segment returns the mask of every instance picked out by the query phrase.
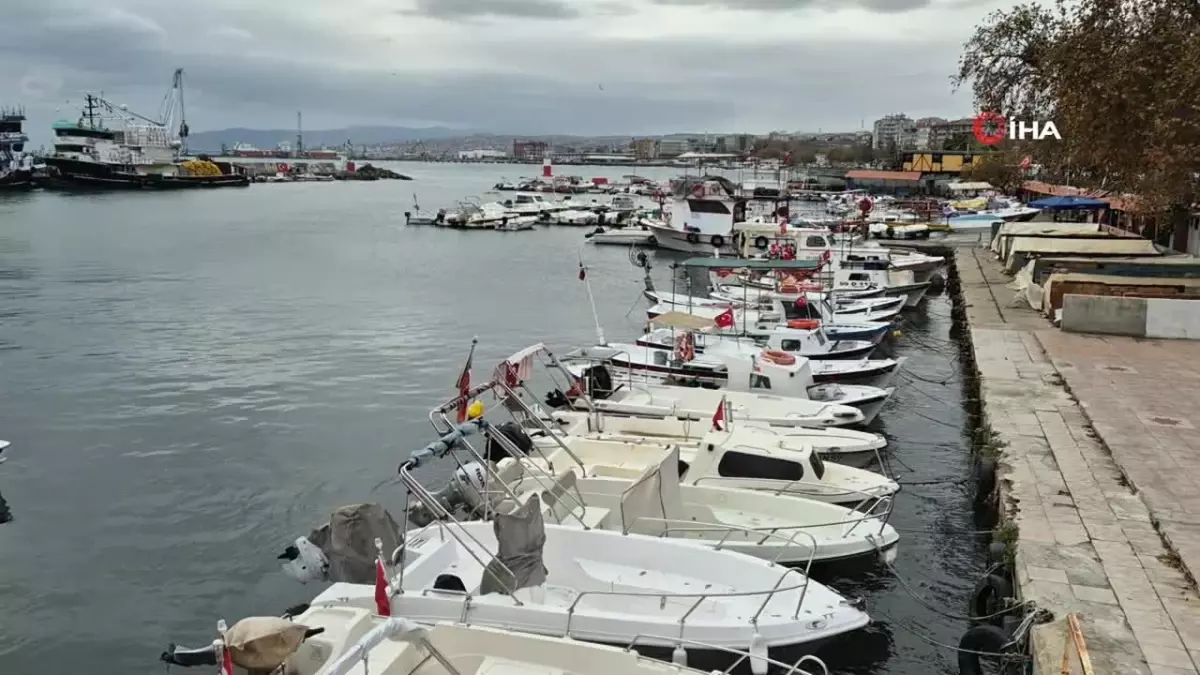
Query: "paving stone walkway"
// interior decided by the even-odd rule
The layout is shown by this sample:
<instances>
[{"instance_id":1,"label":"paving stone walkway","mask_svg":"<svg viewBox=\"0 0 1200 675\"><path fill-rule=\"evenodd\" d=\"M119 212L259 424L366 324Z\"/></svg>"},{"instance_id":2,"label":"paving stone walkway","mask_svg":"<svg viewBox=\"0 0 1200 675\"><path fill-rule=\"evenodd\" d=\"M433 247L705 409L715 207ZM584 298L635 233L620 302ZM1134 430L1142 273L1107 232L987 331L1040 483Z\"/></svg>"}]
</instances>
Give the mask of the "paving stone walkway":
<instances>
[{"instance_id":1,"label":"paving stone walkway","mask_svg":"<svg viewBox=\"0 0 1200 675\"><path fill-rule=\"evenodd\" d=\"M1055 622L1035 628L1034 645L1038 673L1059 672L1065 639L1064 618L1068 612L1078 612L1096 673L1167 675L1195 674L1200 663L1200 599L1156 532L1150 510L1128 484L1102 438L1106 428L1093 417L1102 413L1115 430L1124 431L1128 440L1136 440L1129 416L1146 426L1126 392L1123 412L1108 414L1108 405L1120 406L1121 394L1113 384L1079 382L1083 392L1070 385L1082 408L1063 385L1064 379L1089 368L1093 357L1100 363L1113 363L1113 356L1092 345L1089 353L1057 337L1080 338L1059 333L1034 311L1013 306L1007 279L986 250L959 250L957 264L979 376L987 424L1003 443L1001 478L1006 516L1019 527L1016 569L1019 596L1055 613ZM1155 406L1151 413L1188 419L1185 402L1179 407ZM1059 352L1074 357L1062 373L1056 366ZM1159 483L1173 488L1187 477L1183 473ZM1110 395L1112 403L1093 403L1092 397ZM1200 491L1200 485L1188 497L1176 505L1192 502ZM1181 519L1199 512L1180 508ZM1155 388L1153 380L1141 386Z\"/></svg>"}]
</instances>

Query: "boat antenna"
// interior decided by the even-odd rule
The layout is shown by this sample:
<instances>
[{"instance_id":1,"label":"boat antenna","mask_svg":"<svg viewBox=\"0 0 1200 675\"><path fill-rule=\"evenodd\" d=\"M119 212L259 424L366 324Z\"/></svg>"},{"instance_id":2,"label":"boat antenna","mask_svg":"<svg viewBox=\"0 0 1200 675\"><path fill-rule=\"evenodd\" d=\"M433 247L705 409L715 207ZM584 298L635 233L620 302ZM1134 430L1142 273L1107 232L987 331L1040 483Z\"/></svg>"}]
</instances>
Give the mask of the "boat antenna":
<instances>
[{"instance_id":1,"label":"boat antenna","mask_svg":"<svg viewBox=\"0 0 1200 675\"><path fill-rule=\"evenodd\" d=\"M579 264L579 279L584 282L586 291L589 301L595 327L598 345L605 345L607 344L601 324L599 319L593 294L587 274L587 269L582 260L582 251L580 251Z\"/></svg>"}]
</instances>

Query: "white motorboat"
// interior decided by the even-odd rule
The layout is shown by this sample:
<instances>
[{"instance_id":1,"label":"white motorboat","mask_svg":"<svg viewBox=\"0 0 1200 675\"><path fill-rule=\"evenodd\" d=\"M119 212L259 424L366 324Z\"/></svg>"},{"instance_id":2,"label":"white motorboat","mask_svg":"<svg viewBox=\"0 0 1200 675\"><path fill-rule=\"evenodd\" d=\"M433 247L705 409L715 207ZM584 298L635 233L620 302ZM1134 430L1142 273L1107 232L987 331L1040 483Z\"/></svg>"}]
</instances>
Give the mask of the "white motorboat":
<instances>
[{"instance_id":1,"label":"white motorboat","mask_svg":"<svg viewBox=\"0 0 1200 675\"><path fill-rule=\"evenodd\" d=\"M807 358L798 358L791 353L757 349L740 350L736 343L731 347L724 345L710 349L703 360L692 358L686 361L674 359L671 351L630 344L611 343L583 348L565 355L563 360L577 377L584 378L592 364L609 364L617 382L632 388L654 383L679 381L687 383L703 378L710 384L728 392L757 393L824 404L852 405L862 411L864 425L873 421L894 390L869 386L831 383L815 384Z\"/></svg>"},{"instance_id":2,"label":"white motorboat","mask_svg":"<svg viewBox=\"0 0 1200 675\"><path fill-rule=\"evenodd\" d=\"M595 245L649 246L654 245L654 238L650 230L642 226L625 226L627 227L605 229L604 227L600 227L585 236L588 242Z\"/></svg>"},{"instance_id":3,"label":"white motorboat","mask_svg":"<svg viewBox=\"0 0 1200 675\"><path fill-rule=\"evenodd\" d=\"M865 416L858 408L834 403L820 403L804 399L786 398L747 392L730 392L699 388L672 386L647 382L624 384L614 380L609 369L601 364L587 368L590 405L602 412L625 415L671 416L704 419L711 417L723 406L729 407L728 417L742 421L756 421L776 426L807 427L848 426L863 423ZM589 405L577 398L572 404L580 406Z\"/></svg>"},{"instance_id":4,"label":"white motorboat","mask_svg":"<svg viewBox=\"0 0 1200 675\"><path fill-rule=\"evenodd\" d=\"M689 339L697 357L682 363L672 360L666 371L661 369L661 356L654 356L644 360L650 372L682 381L692 381L702 384L724 384L729 375L724 361L713 355L719 352L729 352L760 359L767 350L751 340L717 335L706 335L694 332ZM807 385L832 383L845 384L863 384L868 387L887 388L906 361L907 357L896 359L811 359L795 352L787 352L800 359L808 360L809 375L813 380ZM678 346L682 329L656 328L637 338L635 347L666 352L672 359L678 359ZM628 367L637 371L639 363L632 363ZM769 368L780 368L775 363L768 363Z\"/></svg>"},{"instance_id":5,"label":"white motorboat","mask_svg":"<svg viewBox=\"0 0 1200 675\"><path fill-rule=\"evenodd\" d=\"M682 640L748 650L757 657L769 656L769 649L808 647L866 625L869 617L833 591L795 570L742 554L717 550L691 541L547 524L543 520L541 497L537 493L512 513L498 513L488 522L459 522L412 476L411 469L433 457L444 454L485 423L477 420L465 423L417 453L399 469L400 479L413 495L443 519L424 528L409 530L391 557L397 571L383 573L390 613L420 622L452 621L597 642L627 644L643 635L646 646L673 648ZM312 607L329 606L371 609L377 606L377 585L339 581L332 573L348 568L332 558L345 548L328 546L328 541L361 541L364 537L329 531L325 549L310 538L299 538L288 552L284 570L299 579L336 581L312 601ZM457 400L438 410L452 410ZM687 567L675 563L687 559Z\"/></svg>"},{"instance_id":6,"label":"white motorboat","mask_svg":"<svg viewBox=\"0 0 1200 675\"><path fill-rule=\"evenodd\" d=\"M657 436L643 433L664 425L626 425L614 417L569 411L554 411L549 418L558 429L551 431L542 416L527 416L523 426L503 424L496 428L511 442L488 446L488 457L519 456L513 449L536 447L555 467L580 466L590 475L635 477L648 466L660 462L662 451L676 447L680 452L681 483L767 491L775 494L861 508L898 492L896 481L869 470L824 460L802 434L778 434L779 429L737 423L720 432L709 426L691 430L692 438Z\"/></svg>"},{"instance_id":7,"label":"white motorboat","mask_svg":"<svg viewBox=\"0 0 1200 675\"><path fill-rule=\"evenodd\" d=\"M346 675L375 672L391 675L546 675L550 673L569 673L581 675L702 675L701 671L640 655L635 648L622 648L579 641L564 637L542 636L456 622L422 625L406 618L377 615L376 610L347 606L325 605L306 608L301 614L285 617L249 617L235 624L210 645L193 651L172 646L161 658L170 665L216 667L229 652L230 664L255 673L277 672L288 675ZM812 656L803 658L824 675L824 663ZM787 664L771 662L760 665L788 668ZM679 647L686 657L687 643Z\"/></svg>"},{"instance_id":8,"label":"white motorboat","mask_svg":"<svg viewBox=\"0 0 1200 675\"><path fill-rule=\"evenodd\" d=\"M544 498L543 511L547 519L558 524L696 541L721 550L728 550L784 564L826 563L882 553L893 560L898 534L886 522L890 499L874 505L866 513L830 503L801 499L780 490L778 494L724 486L715 480L703 485L681 481L679 471L688 464L682 460L678 446L662 449L646 448L641 474L626 475L631 468L624 455L616 458L617 464L575 465L568 455L501 460L495 474L501 487L485 490L493 511L509 512L535 494L552 495ZM620 452L620 445L608 444ZM786 481L775 481L786 488Z\"/></svg>"},{"instance_id":9,"label":"white motorboat","mask_svg":"<svg viewBox=\"0 0 1200 675\"><path fill-rule=\"evenodd\" d=\"M789 321L787 326L774 322L745 323L735 310L734 315L734 325L726 328L711 327L699 332L696 338L697 351L705 350L708 344L744 336L764 342L766 349L791 353L811 359L818 360L856 359L867 358L875 351L877 344L866 340L851 340L831 339L816 321ZM637 339L636 344L656 348L673 348L673 342L663 343L666 334L660 329L650 331L654 338L643 336ZM651 325L669 325L675 321L674 316L678 313L670 313L650 316ZM707 321L714 321L718 314L698 307L691 316Z\"/></svg>"},{"instance_id":10,"label":"white motorboat","mask_svg":"<svg viewBox=\"0 0 1200 675\"><path fill-rule=\"evenodd\" d=\"M890 323L900 312L904 302L904 298L870 298L854 302L866 303L881 299L889 302L886 308L872 308L858 304L853 312L843 311L844 305L834 305L824 300L815 301L809 296L803 306L797 303L783 303L778 299L771 301L771 308L766 308L762 305L751 308L734 307L735 312L744 313L746 321L752 323L769 323L778 325L790 320L819 320L824 323L842 326L869 323ZM734 295L717 290L712 292L713 298L701 303L687 296L659 294L652 299L658 303L646 311L651 317L671 311L676 311L706 316L711 319L734 303Z\"/></svg>"},{"instance_id":11,"label":"white motorboat","mask_svg":"<svg viewBox=\"0 0 1200 675\"><path fill-rule=\"evenodd\" d=\"M686 362L679 361L677 347L682 330L669 329L654 329L639 338L627 354L616 354L610 360L617 366L687 383L714 386L724 385L729 376L728 369L722 359L709 355L721 350L757 358L767 350L750 340L720 336L706 336L702 333L693 333L691 340L696 357ZM908 357L877 359L808 359L801 354L796 354L797 358L806 360L813 381L808 385L830 383L862 385L887 389ZM646 349L658 351L663 354L645 354ZM779 367L770 362L769 367Z\"/></svg>"}]
</instances>

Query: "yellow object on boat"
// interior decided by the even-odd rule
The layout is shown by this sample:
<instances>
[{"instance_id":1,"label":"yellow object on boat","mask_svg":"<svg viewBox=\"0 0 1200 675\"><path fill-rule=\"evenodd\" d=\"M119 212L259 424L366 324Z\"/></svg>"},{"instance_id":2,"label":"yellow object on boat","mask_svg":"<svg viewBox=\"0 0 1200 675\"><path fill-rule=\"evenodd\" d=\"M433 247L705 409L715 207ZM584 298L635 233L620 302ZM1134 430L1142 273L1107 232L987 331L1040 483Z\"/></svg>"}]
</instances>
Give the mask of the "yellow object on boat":
<instances>
[{"instance_id":1,"label":"yellow object on boat","mask_svg":"<svg viewBox=\"0 0 1200 675\"><path fill-rule=\"evenodd\" d=\"M482 417L484 413L484 407L482 401L477 400L470 404L467 410L467 415L468 419L474 420Z\"/></svg>"},{"instance_id":2,"label":"yellow object on boat","mask_svg":"<svg viewBox=\"0 0 1200 675\"><path fill-rule=\"evenodd\" d=\"M218 166L213 162L201 160L190 160L182 163L182 165L188 175L193 176L220 176L222 173Z\"/></svg>"}]
</instances>

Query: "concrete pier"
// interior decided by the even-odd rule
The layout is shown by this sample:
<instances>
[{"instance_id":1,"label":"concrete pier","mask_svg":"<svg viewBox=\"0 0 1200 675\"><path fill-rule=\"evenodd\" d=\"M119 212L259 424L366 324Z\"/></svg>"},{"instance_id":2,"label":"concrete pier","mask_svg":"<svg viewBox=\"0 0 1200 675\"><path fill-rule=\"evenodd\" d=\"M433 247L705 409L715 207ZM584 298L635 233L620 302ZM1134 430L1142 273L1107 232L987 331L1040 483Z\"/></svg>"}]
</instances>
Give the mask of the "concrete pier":
<instances>
[{"instance_id":1,"label":"concrete pier","mask_svg":"<svg viewBox=\"0 0 1200 675\"><path fill-rule=\"evenodd\" d=\"M1060 672L1066 639L1065 616L1077 611L1095 672L1126 675L1193 675L1200 672L1200 600L1194 582L1200 570L1200 343L1064 334L1028 307L1013 307L1008 282L989 251L974 247L957 249L955 257L960 293L979 382L982 416L999 454L999 484L1005 529L1016 528L1015 574L1019 598L1054 613L1055 621L1035 627L1033 637L1036 671L1046 675Z\"/></svg>"}]
</instances>

